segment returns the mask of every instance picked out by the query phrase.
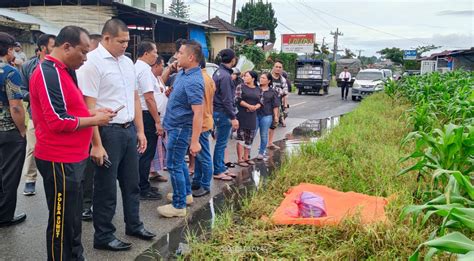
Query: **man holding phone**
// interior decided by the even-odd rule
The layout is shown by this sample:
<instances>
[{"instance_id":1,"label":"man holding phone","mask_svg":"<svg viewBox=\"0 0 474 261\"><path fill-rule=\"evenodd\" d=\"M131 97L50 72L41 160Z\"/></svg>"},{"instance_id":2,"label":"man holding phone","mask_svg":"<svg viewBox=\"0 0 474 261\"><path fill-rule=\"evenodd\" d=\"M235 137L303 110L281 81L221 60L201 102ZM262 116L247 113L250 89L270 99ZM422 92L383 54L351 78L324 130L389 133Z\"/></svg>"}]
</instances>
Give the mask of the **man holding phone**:
<instances>
[{"instance_id":1,"label":"man holding phone","mask_svg":"<svg viewBox=\"0 0 474 261\"><path fill-rule=\"evenodd\" d=\"M105 108L94 110L88 110L80 90L77 86L74 70L78 69L86 59L90 41L88 33L85 29L74 26L67 26L62 29L57 36L54 49L37 67L30 78L30 101L37 140L34 153L38 169L42 175L49 213L47 232L47 244L48 260L84 260L81 241L82 183L82 178L89 155L89 147L92 135L92 126L100 126L107 125L115 116L111 109Z\"/></svg>"},{"instance_id":2,"label":"man holding phone","mask_svg":"<svg viewBox=\"0 0 474 261\"><path fill-rule=\"evenodd\" d=\"M145 151L147 141L144 132L140 102L136 82L135 69L132 61L124 55L130 39L128 29L125 23L117 19L110 19L105 24L102 31L102 40L97 49L89 53L87 61L77 72L79 85L84 94L87 105L91 108L99 108L110 107L118 110L122 105L124 106L109 125L94 129L91 152L91 158L97 165L94 177L93 222L95 231L94 238L94 248L115 251L129 250L132 244L124 242L116 238L114 234L116 229L112 222L115 213L117 197L117 179L121 188L124 216L126 226L125 234L147 240L152 239L155 235L144 228L139 216L139 193L138 154Z\"/></svg>"}]
</instances>

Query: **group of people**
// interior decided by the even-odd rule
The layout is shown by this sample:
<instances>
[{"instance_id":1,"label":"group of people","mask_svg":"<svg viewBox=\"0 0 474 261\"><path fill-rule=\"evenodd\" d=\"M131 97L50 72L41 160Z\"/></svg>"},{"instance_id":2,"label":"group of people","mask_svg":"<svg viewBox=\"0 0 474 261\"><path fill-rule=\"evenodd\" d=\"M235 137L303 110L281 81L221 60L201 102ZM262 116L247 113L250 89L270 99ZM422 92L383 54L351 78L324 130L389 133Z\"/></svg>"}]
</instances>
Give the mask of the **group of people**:
<instances>
[{"instance_id":1,"label":"group of people","mask_svg":"<svg viewBox=\"0 0 474 261\"><path fill-rule=\"evenodd\" d=\"M94 228L94 248L114 251L129 250L132 244L118 239L114 234L117 228L112 224L117 202L117 179L121 190L126 234L146 240L153 239L156 235L145 228L139 214L140 200L160 200L162 196L157 187L151 186L150 180L168 181L160 172L168 170L173 191L165 196L171 202L156 209L163 217L182 217L186 215L186 206L193 203L193 197L201 197L210 193L212 179L228 181L237 176L226 167L226 148L233 129L237 134L237 162L241 167L255 164L250 157L250 147L259 128L261 141L257 159L264 160L267 148L278 149L273 143L273 131L278 124L281 108L287 108L288 83L283 74L283 63L276 62L271 73L258 74L253 71L234 73L237 57L232 49L224 49L219 54L221 64L212 77L206 73L206 64L201 45L194 40L181 40L177 42L177 50L166 66L153 41L141 41L137 47L137 59L135 63L125 55L130 37L126 24L116 18L105 22L101 35L91 35L82 27L70 26L63 27L57 36L44 34L38 38L38 56L22 63L20 70L15 69L15 38L0 31L0 179L0 227L16 225L26 220L26 214L15 214L18 187L23 167L26 177L24 195L34 195L37 170L42 177L49 212L46 234L48 259L84 260L81 238L82 220L92 220ZM26 127L23 101L28 104L29 121ZM194 163L192 179L186 159L187 155ZM212 156L210 147L211 135L217 141Z\"/></svg>"}]
</instances>

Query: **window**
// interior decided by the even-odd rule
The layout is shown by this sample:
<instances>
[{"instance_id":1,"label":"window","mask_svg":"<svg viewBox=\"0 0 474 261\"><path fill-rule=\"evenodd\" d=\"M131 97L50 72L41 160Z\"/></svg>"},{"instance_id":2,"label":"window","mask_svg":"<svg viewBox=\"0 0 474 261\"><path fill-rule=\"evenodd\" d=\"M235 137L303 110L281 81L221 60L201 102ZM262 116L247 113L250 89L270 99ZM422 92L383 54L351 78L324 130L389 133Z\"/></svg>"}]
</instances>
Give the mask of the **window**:
<instances>
[{"instance_id":1,"label":"window","mask_svg":"<svg viewBox=\"0 0 474 261\"><path fill-rule=\"evenodd\" d=\"M150 3L150 11L157 12L157 5L154 3Z\"/></svg>"},{"instance_id":2,"label":"window","mask_svg":"<svg viewBox=\"0 0 474 261\"><path fill-rule=\"evenodd\" d=\"M234 41L235 41L234 37L227 37L226 40L226 48L232 48L234 45Z\"/></svg>"}]
</instances>

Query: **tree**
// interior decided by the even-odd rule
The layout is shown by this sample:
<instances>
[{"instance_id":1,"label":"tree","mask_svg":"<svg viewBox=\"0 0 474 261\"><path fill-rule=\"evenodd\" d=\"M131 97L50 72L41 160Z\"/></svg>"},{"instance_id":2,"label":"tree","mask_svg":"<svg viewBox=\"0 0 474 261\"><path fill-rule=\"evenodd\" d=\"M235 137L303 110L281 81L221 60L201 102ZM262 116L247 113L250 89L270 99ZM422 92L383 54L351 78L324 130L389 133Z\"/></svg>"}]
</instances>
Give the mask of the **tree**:
<instances>
[{"instance_id":1,"label":"tree","mask_svg":"<svg viewBox=\"0 0 474 261\"><path fill-rule=\"evenodd\" d=\"M403 59L404 55L404 51L399 48L393 47L391 48L385 48L377 52L378 53L382 55L385 59L390 59L393 63L401 65L404 61Z\"/></svg>"},{"instance_id":2,"label":"tree","mask_svg":"<svg viewBox=\"0 0 474 261\"><path fill-rule=\"evenodd\" d=\"M373 64L377 62L377 57L375 56L369 57L365 56L361 56L357 58L362 62L360 63L364 66L367 66L371 64Z\"/></svg>"},{"instance_id":3,"label":"tree","mask_svg":"<svg viewBox=\"0 0 474 261\"><path fill-rule=\"evenodd\" d=\"M350 49L346 48L345 49L344 51L345 53L343 57L343 59L351 59L355 57L356 56Z\"/></svg>"},{"instance_id":4,"label":"tree","mask_svg":"<svg viewBox=\"0 0 474 261\"><path fill-rule=\"evenodd\" d=\"M442 46L436 46L432 44L432 45L423 46L419 46L416 48L417 52L417 58L419 58L423 55L422 54L430 51L433 50L440 48Z\"/></svg>"},{"instance_id":5,"label":"tree","mask_svg":"<svg viewBox=\"0 0 474 261\"><path fill-rule=\"evenodd\" d=\"M173 0L173 1L169 7L169 15L179 18L188 19L189 17L189 5L186 5L183 0Z\"/></svg>"},{"instance_id":6,"label":"tree","mask_svg":"<svg viewBox=\"0 0 474 261\"><path fill-rule=\"evenodd\" d=\"M277 19L275 16L275 12L273 8L271 3L264 3L260 0L261 1L246 3L237 13L237 18L235 24L238 27L250 31L261 29L270 30L270 41L275 42L276 38L275 33L275 29L277 26Z\"/></svg>"}]
</instances>

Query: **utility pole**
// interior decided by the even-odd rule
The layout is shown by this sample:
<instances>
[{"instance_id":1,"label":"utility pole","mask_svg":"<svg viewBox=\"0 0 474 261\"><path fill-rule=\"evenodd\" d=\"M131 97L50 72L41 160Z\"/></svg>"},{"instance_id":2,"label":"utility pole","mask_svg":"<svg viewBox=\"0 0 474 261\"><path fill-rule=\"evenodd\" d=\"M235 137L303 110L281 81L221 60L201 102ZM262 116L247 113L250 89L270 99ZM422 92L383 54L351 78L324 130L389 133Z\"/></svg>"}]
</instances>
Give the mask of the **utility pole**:
<instances>
[{"instance_id":1,"label":"utility pole","mask_svg":"<svg viewBox=\"0 0 474 261\"><path fill-rule=\"evenodd\" d=\"M357 53L358 51L358 58L362 57L361 56L361 53L365 50L356 50Z\"/></svg>"},{"instance_id":2,"label":"utility pole","mask_svg":"<svg viewBox=\"0 0 474 261\"><path fill-rule=\"evenodd\" d=\"M233 25L235 24L235 20L236 6L236 0L233 0L232 7L231 23Z\"/></svg>"},{"instance_id":3,"label":"utility pole","mask_svg":"<svg viewBox=\"0 0 474 261\"><path fill-rule=\"evenodd\" d=\"M210 17L211 4L211 0L208 0L208 22L210 20L211 16Z\"/></svg>"},{"instance_id":4,"label":"utility pole","mask_svg":"<svg viewBox=\"0 0 474 261\"><path fill-rule=\"evenodd\" d=\"M337 57L337 52L339 51L338 48L338 38L339 36L343 36L343 35L340 31L339 33L338 27L336 31L337 32L332 32L332 30L330 34L334 36L334 41L333 58L334 62L336 61Z\"/></svg>"}]
</instances>

